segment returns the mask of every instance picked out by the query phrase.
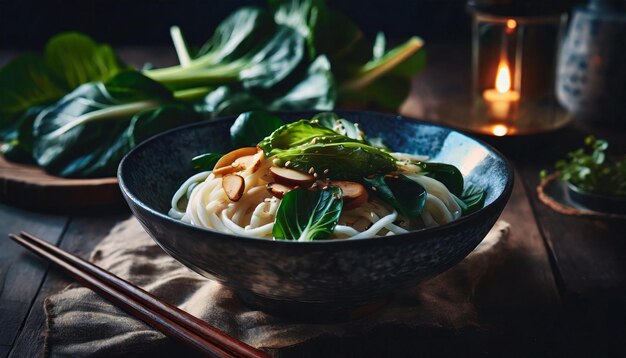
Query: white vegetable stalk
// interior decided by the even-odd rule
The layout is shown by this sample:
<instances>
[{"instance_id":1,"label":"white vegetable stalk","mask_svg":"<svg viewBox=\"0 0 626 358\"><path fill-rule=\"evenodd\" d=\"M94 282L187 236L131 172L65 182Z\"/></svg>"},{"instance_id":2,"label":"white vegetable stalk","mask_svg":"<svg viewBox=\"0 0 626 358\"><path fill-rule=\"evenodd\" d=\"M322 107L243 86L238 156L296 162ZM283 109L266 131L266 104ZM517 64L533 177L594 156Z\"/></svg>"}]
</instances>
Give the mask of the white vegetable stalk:
<instances>
[{"instance_id":1,"label":"white vegetable stalk","mask_svg":"<svg viewBox=\"0 0 626 358\"><path fill-rule=\"evenodd\" d=\"M188 52L187 47L180 29L178 26L172 26L170 29L170 33L175 49L181 67L188 67L191 62L191 58Z\"/></svg>"}]
</instances>

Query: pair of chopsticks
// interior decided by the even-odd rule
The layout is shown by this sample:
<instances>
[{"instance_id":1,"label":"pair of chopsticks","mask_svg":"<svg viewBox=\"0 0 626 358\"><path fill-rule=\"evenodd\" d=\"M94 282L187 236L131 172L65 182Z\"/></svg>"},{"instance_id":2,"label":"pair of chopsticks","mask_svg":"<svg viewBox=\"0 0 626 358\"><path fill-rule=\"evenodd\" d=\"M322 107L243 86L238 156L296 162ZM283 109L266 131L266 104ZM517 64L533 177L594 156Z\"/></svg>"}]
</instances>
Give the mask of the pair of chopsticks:
<instances>
[{"instance_id":1,"label":"pair of chopsticks","mask_svg":"<svg viewBox=\"0 0 626 358\"><path fill-rule=\"evenodd\" d=\"M163 301L146 291L115 275L89 262L67 252L26 232L19 235L9 234L9 237L31 251L53 263L85 286L90 288L106 299L168 336L202 353L206 356L217 357L269 357L269 355L225 334L216 328L178 308Z\"/></svg>"}]
</instances>

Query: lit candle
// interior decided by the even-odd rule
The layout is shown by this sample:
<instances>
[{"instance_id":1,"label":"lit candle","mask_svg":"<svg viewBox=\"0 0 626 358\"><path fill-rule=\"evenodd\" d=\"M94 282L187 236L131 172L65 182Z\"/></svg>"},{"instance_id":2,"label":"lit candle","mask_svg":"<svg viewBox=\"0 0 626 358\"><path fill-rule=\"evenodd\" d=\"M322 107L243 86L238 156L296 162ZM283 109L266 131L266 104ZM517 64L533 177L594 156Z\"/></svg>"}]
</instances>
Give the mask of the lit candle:
<instances>
[{"instance_id":1,"label":"lit candle","mask_svg":"<svg viewBox=\"0 0 626 358\"><path fill-rule=\"evenodd\" d=\"M511 90L511 74L506 60L502 59L499 63L495 82L495 89L484 90L483 97L489 108L489 112L492 118L498 120L505 120L509 117L509 113L512 105L519 101L520 97L520 93L514 90Z\"/></svg>"}]
</instances>

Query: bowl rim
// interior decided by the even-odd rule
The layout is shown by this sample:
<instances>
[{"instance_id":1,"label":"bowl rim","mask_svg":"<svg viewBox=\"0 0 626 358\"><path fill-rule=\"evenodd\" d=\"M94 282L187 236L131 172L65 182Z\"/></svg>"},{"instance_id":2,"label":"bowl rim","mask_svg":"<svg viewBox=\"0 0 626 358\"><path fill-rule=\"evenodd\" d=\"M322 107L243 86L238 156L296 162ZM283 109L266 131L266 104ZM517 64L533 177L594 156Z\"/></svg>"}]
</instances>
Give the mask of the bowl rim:
<instances>
[{"instance_id":1,"label":"bowl rim","mask_svg":"<svg viewBox=\"0 0 626 358\"><path fill-rule=\"evenodd\" d=\"M379 237L370 237L354 240L340 239L316 240L312 241L278 240L248 236L242 236L225 233L193 225L171 217L151 207L132 194L128 188L122 174L129 158L142 148L157 140L174 132L187 130L190 128L204 126L210 123L217 123L229 121L235 119L238 115L220 117L206 121L202 121L181 126L159 133L145 140L130 150L122 159L118 167L117 176L120 188L126 198L150 213L164 220L191 230L197 230L220 238L244 240L259 244L272 243L272 245L299 245L304 248L303 243L311 247L322 245L360 245L357 243L380 243L389 242L389 237L385 236ZM442 128L460 135L478 143L493 153L504 162L508 179L502 193L489 204L476 211L444 225L416 230L405 233L393 235L394 241L409 238L413 240L426 237L437 232L444 231L472 220L500 205L505 205L511 195L515 178L513 167L509 159L496 149L484 141L450 127L420 119L405 116L398 114L378 112L334 109L329 111L316 110L290 111L268 111L278 116L298 114L306 115L324 112L334 112L340 115L348 115L353 114L379 116L392 120L417 123L423 125Z\"/></svg>"}]
</instances>

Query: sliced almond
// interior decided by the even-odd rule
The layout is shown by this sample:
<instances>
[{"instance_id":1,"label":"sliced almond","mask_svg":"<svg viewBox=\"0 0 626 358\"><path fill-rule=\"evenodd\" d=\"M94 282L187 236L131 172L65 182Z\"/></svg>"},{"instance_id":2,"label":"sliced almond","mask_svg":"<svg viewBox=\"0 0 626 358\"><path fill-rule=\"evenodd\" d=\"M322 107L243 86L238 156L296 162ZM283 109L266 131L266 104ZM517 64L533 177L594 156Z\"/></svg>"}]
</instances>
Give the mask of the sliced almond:
<instances>
[{"instance_id":1,"label":"sliced almond","mask_svg":"<svg viewBox=\"0 0 626 358\"><path fill-rule=\"evenodd\" d=\"M367 202L369 197L368 193L365 187L361 184L356 182L344 181L331 181L327 184L330 185L341 187L344 200L344 204L343 207L347 210L353 209Z\"/></svg>"},{"instance_id":2,"label":"sliced almond","mask_svg":"<svg viewBox=\"0 0 626 358\"><path fill-rule=\"evenodd\" d=\"M314 176L291 169L280 167L276 167L274 166L269 168L269 171L272 177L276 182L289 186L296 186L305 187L311 185L315 180Z\"/></svg>"},{"instance_id":3,"label":"sliced almond","mask_svg":"<svg viewBox=\"0 0 626 358\"><path fill-rule=\"evenodd\" d=\"M233 164L235 163L231 163L231 164L226 166L215 169L211 172L216 176L224 175L240 171L243 169L239 166Z\"/></svg>"},{"instance_id":4,"label":"sliced almond","mask_svg":"<svg viewBox=\"0 0 626 358\"><path fill-rule=\"evenodd\" d=\"M226 194L228 198L232 201L238 201L242 196L244 192L245 187L245 183L244 178L240 176L235 174L228 174L223 176L222 181L222 187Z\"/></svg>"},{"instance_id":5,"label":"sliced almond","mask_svg":"<svg viewBox=\"0 0 626 358\"><path fill-rule=\"evenodd\" d=\"M231 165L239 158L245 156L252 155L256 154L258 150L257 147L244 147L232 151L226 154L220 158L214 166L213 175L221 175L236 171L238 171L238 166ZM227 168L220 171L217 170L222 168Z\"/></svg>"},{"instance_id":6,"label":"sliced almond","mask_svg":"<svg viewBox=\"0 0 626 358\"><path fill-rule=\"evenodd\" d=\"M282 199L286 193L293 189L292 187L278 183L268 183L267 186L268 191L274 196L280 199Z\"/></svg>"},{"instance_id":7,"label":"sliced almond","mask_svg":"<svg viewBox=\"0 0 626 358\"><path fill-rule=\"evenodd\" d=\"M232 166L238 168L243 168L239 170L249 170L253 173L257 171L261 165L264 158L264 153L261 149L253 155L248 155L241 157L237 159L233 162Z\"/></svg>"}]
</instances>

